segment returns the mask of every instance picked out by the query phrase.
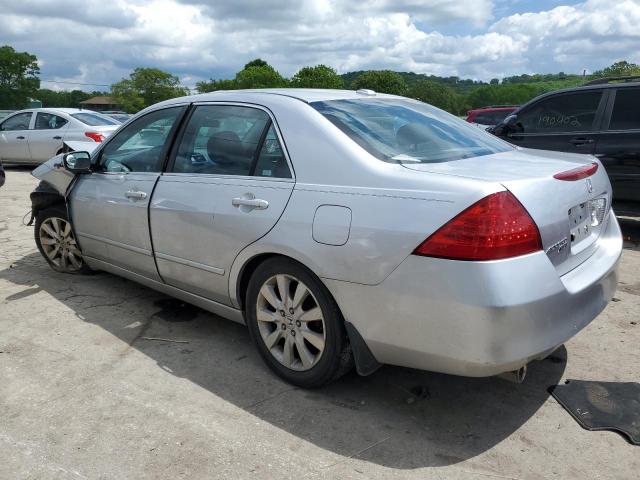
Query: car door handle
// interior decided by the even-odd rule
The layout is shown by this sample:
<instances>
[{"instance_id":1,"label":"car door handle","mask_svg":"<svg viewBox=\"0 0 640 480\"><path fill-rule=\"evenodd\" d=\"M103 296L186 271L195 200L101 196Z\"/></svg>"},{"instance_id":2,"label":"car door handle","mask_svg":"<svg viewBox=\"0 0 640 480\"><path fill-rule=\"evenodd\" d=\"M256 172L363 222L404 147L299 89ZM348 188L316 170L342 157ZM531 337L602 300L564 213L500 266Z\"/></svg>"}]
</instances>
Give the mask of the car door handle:
<instances>
[{"instance_id":1,"label":"car door handle","mask_svg":"<svg viewBox=\"0 0 640 480\"><path fill-rule=\"evenodd\" d=\"M232 198L232 205L237 207L244 206L252 207L252 209L262 210L267 209L269 205L268 201L261 199L244 198L240 197L241 198Z\"/></svg>"},{"instance_id":2,"label":"car door handle","mask_svg":"<svg viewBox=\"0 0 640 480\"><path fill-rule=\"evenodd\" d=\"M23 136L18 136L16 137L18 140L22 140L26 138Z\"/></svg>"},{"instance_id":3,"label":"car door handle","mask_svg":"<svg viewBox=\"0 0 640 480\"><path fill-rule=\"evenodd\" d=\"M58 140L62 139L62 137L60 136L55 136L51 138Z\"/></svg>"},{"instance_id":4,"label":"car door handle","mask_svg":"<svg viewBox=\"0 0 640 480\"><path fill-rule=\"evenodd\" d=\"M136 191L130 190L125 193L125 197L132 199L139 200L145 199L147 197L147 193L142 191Z\"/></svg>"},{"instance_id":5,"label":"car door handle","mask_svg":"<svg viewBox=\"0 0 640 480\"><path fill-rule=\"evenodd\" d=\"M573 144L575 146L581 146L591 144L595 141L591 138L580 137L576 137L569 140L569 143Z\"/></svg>"}]
</instances>

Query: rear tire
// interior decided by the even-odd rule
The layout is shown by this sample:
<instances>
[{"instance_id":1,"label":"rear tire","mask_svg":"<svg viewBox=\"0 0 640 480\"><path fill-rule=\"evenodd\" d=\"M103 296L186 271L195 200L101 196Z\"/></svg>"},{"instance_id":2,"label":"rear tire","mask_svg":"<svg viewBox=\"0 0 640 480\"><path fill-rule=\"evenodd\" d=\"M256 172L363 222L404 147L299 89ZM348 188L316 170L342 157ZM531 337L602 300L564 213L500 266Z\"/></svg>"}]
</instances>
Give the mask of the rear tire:
<instances>
[{"instance_id":1,"label":"rear tire","mask_svg":"<svg viewBox=\"0 0 640 480\"><path fill-rule=\"evenodd\" d=\"M344 325L344 320L336 303L322 282L306 268L292 260L280 257L267 260L256 268L249 282L246 298L246 319L250 334L263 360L278 376L295 385L305 388L319 387L337 379L353 368L353 360Z\"/></svg>"},{"instance_id":2,"label":"rear tire","mask_svg":"<svg viewBox=\"0 0 640 480\"><path fill-rule=\"evenodd\" d=\"M82 254L76 241L66 209L65 204L57 204L39 211L36 217L34 232L35 240L38 249L53 270L61 273L80 274L92 273L90 269L83 260Z\"/></svg>"}]
</instances>

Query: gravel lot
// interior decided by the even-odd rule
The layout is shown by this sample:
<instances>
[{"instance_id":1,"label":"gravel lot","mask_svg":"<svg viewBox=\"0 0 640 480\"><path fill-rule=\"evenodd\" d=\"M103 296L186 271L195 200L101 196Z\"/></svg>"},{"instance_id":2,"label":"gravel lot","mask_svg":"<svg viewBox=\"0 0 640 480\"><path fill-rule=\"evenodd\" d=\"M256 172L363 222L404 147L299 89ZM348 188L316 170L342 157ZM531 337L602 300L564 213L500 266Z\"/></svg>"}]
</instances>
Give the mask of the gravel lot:
<instances>
[{"instance_id":1,"label":"gravel lot","mask_svg":"<svg viewBox=\"0 0 640 480\"><path fill-rule=\"evenodd\" d=\"M640 275L639 222L624 222L623 229L631 237L623 256L620 287L615 299L597 320L547 360L531 364L526 382L520 386L497 379L468 379L386 366L367 379L351 374L322 390L304 391L281 382L263 366L243 327L104 272L89 277L55 274L36 251L32 227L22 226L22 218L29 209L28 194L37 182L25 168L7 170L7 183L0 191L0 479L344 478L439 478L576 479L597 478L638 479L640 451L617 433L584 431L547 392L547 388L567 378L614 381L640 381L640 326L630 323L640 320Z\"/></svg>"}]
</instances>

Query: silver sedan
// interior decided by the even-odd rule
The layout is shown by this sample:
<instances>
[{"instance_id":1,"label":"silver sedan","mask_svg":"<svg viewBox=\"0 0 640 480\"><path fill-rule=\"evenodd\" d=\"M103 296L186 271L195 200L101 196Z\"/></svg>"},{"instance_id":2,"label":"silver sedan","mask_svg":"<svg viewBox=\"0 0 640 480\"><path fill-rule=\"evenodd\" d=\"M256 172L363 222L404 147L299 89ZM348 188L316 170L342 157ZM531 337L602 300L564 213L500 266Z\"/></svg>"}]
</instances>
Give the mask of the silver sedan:
<instances>
[{"instance_id":1,"label":"silver sedan","mask_svg":"<svg viewBox=\"0 0 640 480\"><path fill-rule=\"evenodd\" d=\"M595 157L519 149L440 110L411 99L365 91L279 89L219 92L170 100L144 110L90 154L84 151L59 156L33 171L44 182L32 195L37 246L54 270L71 273L101 270L120 275L246 325L262 357L277 374L297 385L311 388L333 380L354 366L364 376L384 363L467 376L488 376L512 371L521 380L528 362L546 356L593 320L607 305L615 291L623 238L611 206L611 186L602 166Z\"/></svg>"},{"instance_id":2,"label":"silver sedan","mask_svg":"<svg viewBox=\"0 0 640 480\"><path fill-rule=\"evenodd\" d=\"M72 108L40 108L15 112L3 119L0 123L0 160L9 163L39 164L62 152L64 148L63 142L68 141L91 142L101 142L114 131L118 128L121 122L96 112Z\"/></svg>"}]
</instances>

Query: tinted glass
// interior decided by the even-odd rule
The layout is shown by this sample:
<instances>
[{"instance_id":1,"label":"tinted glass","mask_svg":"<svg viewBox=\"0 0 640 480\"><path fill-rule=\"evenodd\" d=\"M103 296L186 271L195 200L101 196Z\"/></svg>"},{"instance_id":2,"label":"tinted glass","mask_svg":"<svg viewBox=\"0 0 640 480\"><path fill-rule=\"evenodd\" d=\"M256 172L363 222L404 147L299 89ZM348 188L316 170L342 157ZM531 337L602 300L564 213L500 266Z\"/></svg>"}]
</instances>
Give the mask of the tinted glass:
<instances>
[{"instance_id":1,"label":"tinted glass","mask_svg":"<svg viewBox=\"0 0 640 480\"><path fill-rule=\"evenodd\" d=\"M164 158L163 154L165 145L177 119L185 107L173 107L152 112L138 119L116 134L105 146L100 156L100 167L102 171L115 172L161 172Z\"/></svg>"},{"instance_id":2,"label":"tinted glass","mask_svg":"<svg viewBox=\"0 0 640 480\"><path fill-rule=\"evenodd\" d=\"M118 122L105 116L93 113L77 113L71 114L72 117L78 120L87 125L92 126L118 125Z\"/></svg>"},{"instance_id":3,"label":"tinted glass","mask_svg":"<svg viewBox=\"0 0 640 480\"><path fill-rule=\"evenodd\" d=\"M250 174L262 136L270 118L264 111L250 107L228 106L198 106L189 120L177 153L173 168L173 172L184 173L239 175L246 176Z\"/></svg>"},{"instance_id":4,"label":"tinted glass","mask_svg":"<svg viewBox=\"0 0 640 480\"><path fill-rule=\"evenodd\" d=\"M602 94L601 90L581 93L559 95L548 98L534 104L519 113L516 128L517 133L554 133L588 131L592 130L596 114Z\"/></svg>"},{"instance_id":5,"label":"tinted glass","mask_svg":"<svg viewBox=\"0 0 640 480\"><path fill-rule=\"evenodd\" d=\"M514 110L498 110L500 111L482 112L477 114L474 120L475 123L486 125L497 125L509 115Z\"/></svg>"},{"instance_id":6,"label":"tinted glass","mask_svg":"<svg viewBox=\"0 0 640 480\"><path fill-rule=\"evenodd\" d=\"M264 177L291 178L291 174L281 146L279 142L273 125L271 125L268 131L261 149L255 169L254 175Z\"/></svg>"},{"instance_id":7,"label":"tinted glass","mask_svg":"<svg viewBox=\"0 0 640 480\"><path fill-rule=\"evenodd\" d=\"M617 90L615 100L613 111L609 126L609 130L619 130L640 129L640 88L626 88Z\"/></svg>"},{"instance_id":8,"label":"tinted glass","mask_svg":"<svg viewBox=\"0 0 640 480\"><path fill-rule=\"evenodd\" d=\"M390 162L414 162L422 163L443 162L507 151L513 148L495 137L468 123L449 114L424 103L408 99L358 99L356 100L336 100L310 103L314 107L355 142L378 159Z\"/></svg>"},{"instance_id":9,"label":"tinted glass","mask_svg":"<svg viewBox=\"0 0 640 480\"><path fill-rule=\"evenodd\" d=\"M26 113L21 113L9 118L2 123L1 129L5 131L26 130L28 129L32 114L30 111Z\"/></svg>"},{"instance_id":10,"label":"tinted glass","mask_svg":"<svg viewBox=\"0 0 640 480\"><path fill-rule=\"evenodd\" d=\"M36 130L57 129L61 128L69 122L65 119L56 115L48 113L43 113L39 112L36 117L35 128Z\"/></svg>"}]
</instances>

